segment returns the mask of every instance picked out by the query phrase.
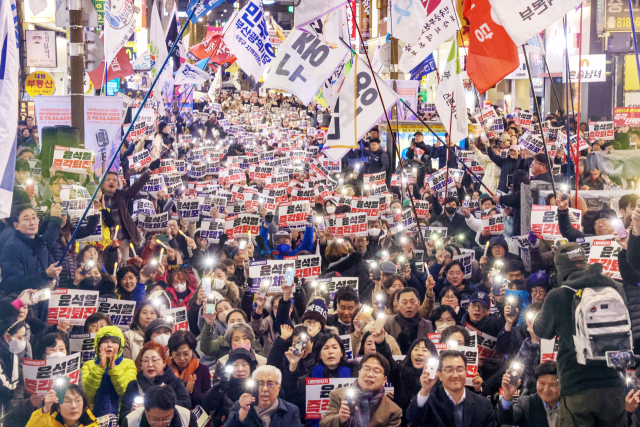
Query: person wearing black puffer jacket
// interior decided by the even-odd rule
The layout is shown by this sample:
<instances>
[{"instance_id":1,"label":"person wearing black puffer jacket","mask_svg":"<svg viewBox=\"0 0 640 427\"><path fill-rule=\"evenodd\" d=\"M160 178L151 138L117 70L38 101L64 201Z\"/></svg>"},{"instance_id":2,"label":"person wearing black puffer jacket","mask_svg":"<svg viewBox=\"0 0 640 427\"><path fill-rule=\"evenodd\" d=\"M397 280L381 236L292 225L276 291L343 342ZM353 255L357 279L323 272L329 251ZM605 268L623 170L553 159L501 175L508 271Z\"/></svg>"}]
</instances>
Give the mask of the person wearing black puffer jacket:
<instances>
[{"instance_id":1,"label":"person wearing black puffer jacket","mask_svg":"<svg viewBox=\"0 0 640 427\"><path fill-rule=\"evenodd\" d=\"M637 285L640 283L640 271L632 266L627 259L628 255L627 248L627 239L622 240L617 239L623 248L618 254L619 269L623 282L623 287L627 300L627 305L631 321L631 326L634 343L634 352L640 355L640 286Z\"/></svg>"},{"instance_id":2,"label":"person wearing black puffer jacket","mask_svg":"<svg viewBox=\"0 0 640 427\"><path fill-rule=\"evenodd\" d=\"M327 247L325 251L325 258L330 263L328 267L324 272L325 275L329 273L338 273L343 277L356 277L359 279L358 284L359 295L362 295L369 286L374 284L369 275L367 263L359 252L350 252L349 246L341 239L334 239Z\"/></svg>"},{"instance_id":3,"label":"person wearing black puffer jacket","mask_svg":"<svg viewBox=\"0 0 640 427\"><path fill-rule=\"evenodd\" d=\"M215 381L210 389L207 393L202 401L202 407L213 419L212 427L218 427L222 426L229 415L230 410L238 399L246 390L246 383L257 366L257 361L252 353L243 348L238 348L231 351L227 362L225 366L225 374Z\"/></svg>"},{"instance_id":4,"label":"person wearing black puffer jacket","mask_svg":"<svg viewBox=\"0 0 640 427\"><path fill-rule=\"evenodd\" d=\"M497 166L501 168L500 180L499 181L498 190L506 193L510 192L506 184L508 176L513 174L516 170L518 165L518 160L520 153L520 147L517 145L511 145L508 150L508 155L504 158L497 154L492 149L486 150L489 157Z\"/></svg>"},{"instance_id":5,"label":"person wearing black puffer jacket","mask_svg":"<svg viewBox=\"0 0 640 427\"><path fill-rule=\"evenodd\" d=\"M134 402L137 397L143 397L147 389L152 386L165 384L171 387L175 392L177 397L176 404L188 409L192 409L191 398L184 385L182 379L176 376L173 369L167 365L164 347L153 341L145 344L136 358L136 365L138 372L136 379L128 383L126 390L121 399L120 412L119 416L121 425L127 415L143 406L139 403Z\"/></svg>"}]
</instances>

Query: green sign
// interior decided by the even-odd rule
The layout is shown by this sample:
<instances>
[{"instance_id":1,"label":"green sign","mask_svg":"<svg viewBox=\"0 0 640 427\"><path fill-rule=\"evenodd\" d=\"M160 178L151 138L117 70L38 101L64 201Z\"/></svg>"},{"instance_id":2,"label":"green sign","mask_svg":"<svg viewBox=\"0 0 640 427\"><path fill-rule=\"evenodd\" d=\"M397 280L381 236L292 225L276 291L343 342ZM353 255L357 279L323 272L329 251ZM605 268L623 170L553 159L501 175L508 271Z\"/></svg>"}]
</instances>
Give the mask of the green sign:
<instances>
[{"instance_id":1,"label":"green sign","mask_svg":"<svg viewBox=\"0 0 640 427\"><path fill-rule=\"evenodd\" d=\"M294 7L295 6L291 5L289 6L288 7L288 12L290 13L294 13Z\"/></svg>"},{"instance_id":2,"label":"green sign","mask_svg":"<svg viewBox=\"0 0 640 427\"><path fill-rule=\"evenodd\" d=\"M98 24L103 26L104 22L104 8L105 0L92 0L92 3L96 10L98 15Z\"/></svg>"}]
</instances>

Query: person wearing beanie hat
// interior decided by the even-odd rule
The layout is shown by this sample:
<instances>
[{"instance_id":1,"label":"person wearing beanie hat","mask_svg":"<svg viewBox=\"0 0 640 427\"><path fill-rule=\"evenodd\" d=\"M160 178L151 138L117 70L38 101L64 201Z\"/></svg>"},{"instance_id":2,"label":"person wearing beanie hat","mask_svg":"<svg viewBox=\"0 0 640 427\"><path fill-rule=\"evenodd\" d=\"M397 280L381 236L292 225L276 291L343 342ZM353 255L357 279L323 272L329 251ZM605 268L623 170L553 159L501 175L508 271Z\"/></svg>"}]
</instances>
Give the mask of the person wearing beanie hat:
<instances>
[{"instance_id":1,"label":"person wearing beanie hat","mask_svg":"<svg viewBox=\"0 0 640 427\"><path fill-rule=\"evenodd\" d=\"M603 288L610 287L617 291L626 303L626 299L622 286L609 277L603 275L603 268L601 263L589 264L583 248L578 243L568 243L558 247L554 255L554 261L556 265L558 287L549 292L533 324L533 331L541 339L559 338L559 348L557 358L560 389L560 419L567 421L564 425L625 425L625 388L616 371L607 367L606 362L591 361L584 365L577 362L574 340L574 298L577 292L587 288Z\"/></svg>"},{"instance_id":2,"label":"person wearing beanie hat","mask_svg":"<svg viewBox=\"0 0 640 427\"><path fill-rule=\"evenodd\" d=\"M558 207L557 213L558 217L558 226L562 236L571 242L575 242L579 238L583 238L588 235L572 226L569 216L569 199L565 196L556 198L556 203ZM594 225L595 232L597 236L612 235L614 231L612 221L618 218L615 211L609 208L605 208L598 211Z\"/></svg>"},{"instance_id":3,"label":"person wearing beanie hat","mask_svg":"<svg viewBox=\"0 0 640 427\"><path fill-rule=\"evenodd\" d=\"M533 156L533 161L531 165L531 173L533 176L532 181L542 181L551 183L552 181L551 171L549 169L548 157L545 153L541 152Z\"/></svg>"},{"instance_id":4,"label":"person wearing beanie hat","mask_svg":"<svg viewBox=\"0 0 640 427\"><path fill-rule=\"evenodd\" d=\"M531 294L532 303L543 303L548 291L550 287L549 282L549 275L544 271L537 271L526 279L525 283L527 291Z\"/></svg>"},{"instance_id":5,"label":"person wearing beanie hat","mask_svg":"<svg viewBox=\"0 0 640 427\"><path fill-rule=\"evenodd\" d=\"M229 352L227 363L223 366L224 372L215 379L211 388L202 400L202 408L214 417L212 427L221 427L228 416L230 410L235 403L246 390L246 382L258 366L255 354L243 348L238 348Z\"/></svg>"},{"instance_id":6,"label":"person wearing beanie hat","mask_svg":"<svg viewBox=\"0 0 640 427\"><path fill-rule=\"evenodd\" d=\"M154 320L149 324L145 330L144 341L145 345L148 342L153 341L158 343L166 347L168 346L168 341L173 329L173 323L173 319L158 318ZM171 323L167 320L172 320Z\"/></svg>"},{"instance_id":7,"label":"person wearing beanie hat","mask_svg":"<svg viewBox=\"0 0 640 427\"><path fill-rule=\"evenodd\" d=\"M301 323L308 328L310 337L314 337L325 328L327 320L328 311L324 300L316 298L308 305L301 319Z\"/></svg>"}]
</instances>

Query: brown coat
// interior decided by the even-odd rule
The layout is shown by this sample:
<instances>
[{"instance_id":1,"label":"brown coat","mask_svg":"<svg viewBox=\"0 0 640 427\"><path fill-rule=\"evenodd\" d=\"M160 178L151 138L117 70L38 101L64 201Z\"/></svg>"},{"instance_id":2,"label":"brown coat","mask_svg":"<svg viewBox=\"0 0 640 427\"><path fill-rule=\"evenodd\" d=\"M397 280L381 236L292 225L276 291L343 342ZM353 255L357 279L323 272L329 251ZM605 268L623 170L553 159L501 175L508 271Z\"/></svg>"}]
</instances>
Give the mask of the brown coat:
<instances>
[{"instance_id":1,"label":"brown coat","mask_svg":"<svg viewBox=\"0 0 640 427\"><path fill-rule=\"evenodd\" d=\"M369 427L395 427L400 426L401 422L402 412L401 408L397 405L388 397L384 396L378 405L370 416ZM347 387L343 387L331 391L329 396L330 400L328 408L323 418L320 422L320 427L340 427L339 411L341 404L345 397Z\"/></svg>"},{"instance_id":2,"label":"brown coat","mask_svg":"<svg viewBox=\"0 0 640 427\"><path fill-rule=\"evenodd\" d=\"M384 327L385 331L393 337L397 341L398 337L402 331L402 327L396 320L396 315L387 317L385 326ZM431 321L427 320L423 318L419 321L418 328L417 338L428 338L428 334L435 332L433 327Z\"/></svg>"}]
</instances>

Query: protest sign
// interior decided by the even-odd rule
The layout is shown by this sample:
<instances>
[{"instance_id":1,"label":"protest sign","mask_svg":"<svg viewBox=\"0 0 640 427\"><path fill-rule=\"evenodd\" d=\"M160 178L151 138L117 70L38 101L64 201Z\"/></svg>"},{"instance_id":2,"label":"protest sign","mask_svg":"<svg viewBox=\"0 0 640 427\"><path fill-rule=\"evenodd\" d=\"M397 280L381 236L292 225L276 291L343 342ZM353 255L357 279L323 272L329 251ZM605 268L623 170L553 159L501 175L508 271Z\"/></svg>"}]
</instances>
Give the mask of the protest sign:
<instances>
[{"instance_id":1,"label":"protest sign","mask_svg":"<svg viewBox=\"0 0 640 427\"><path fill-rule=\"evenodd\" d=\"M612 279L622 280L619 268L618 259L618 254L622 249L620 245L614 240L605 240L595 239L593 240L588 260L589 264L600 263L603 267L603 272L613 273Z\"/></svg>"},{"instance_id":2,"label":"protest sign","mask_svg":"<svg viewBox=\"0 0 640 427\"><path fill-rule=\"evenodd\" d=\"M279 227L292 227L300 225L306 226L308 224L307 219L310 213L310 203L306 201L297 201L293 202L288 202L280 204L278 209L279 213Z\"/></svg>"},{"instance_id":3,"label":"protest sign","mask_svg":"<svg viewBox=\"0 0 640 427\"><path fill-rule=\"evenodd\" d=\"M516 125L526 127L531 126L532 120L532 113L529 113L521 110L517 110L514 122Z\"/></svg>"},{"instance_id":4,"label":"protest sign","mask_svg":"<svg viewBox=\"0 0 640 427\"><path fill-rule=\"evenodd\" d=\"M202 221L200 229L201 230L200 237L201 239L205 239L211 243L219 243L219 239L221 235L225 232L225 218L214 218L209 221Z\"/></svg>"},{"instance_id":5,"label":"protest sign","mask_svg":"<svg viewBox=\"0 0 640 427\"><path fill-rule=\"evenodd\" d=\"M188 330L188 323L186 307L177 307L179 308L174 308L160 311L161 317L167 321L168 323L172 325L172 333L178 330Z\"/></svg>"},{"instance_id":6,"label":"protest sign","mask_svg":"<svg viewBox=\"0 0 640 427\"><path fill-rule=\"evenodd\" d=\"M342 237L347 235L366 236L368 232L367 221L367 215L364 213L349 213L347 214L340 214L333 216L325 216L324 218L327 231L328 232L336 237Z\"/></svg>"},{"instance_id":7,"label":"protest sign","mask_svg":"<svg viewBox=\"0 0 640 427\"><path fill-rule=\"evenodd\" d=\"M80 363L83 364L88 360L92 360L95 356L95 337L97 333L93 332L94 333L89 333L75 334L73 333L69 334L69 353L72 354L76 353L80 353Z\"/></svg>"},{"instance_id":8,"label":"protest sign","mask_svg":"<svg viewBox=\"0 0 640 427\"><path fill-rule=\"evenodd\" d=\"M329 396L330 392L337 388L350 387L358 378L306 378L306 419L322 419L328 408L329 402Z\"/></svg>"},{"instance_id":9,"label":"protest sign","mask_svg":"<svg viewBox=\"0 0 640 427\"><path fill-rule=\"evenodd\" d=\"M562 237L559 228L557 215L557 206L533 205L531 208L531 228L538 238L549 240L554 240ZM569 208L569 218L572 226L579 230L580 228L582 212L577 209Z\"/></svg>"},{"instance_id":10,"label":"protest sign","mask_svg":"<svg viewBox=\"0 0 640 427\"><path fill-rule=\"evenodd\" d=\"M54 149L53 165L58 171L77 173L86 173L88 168L92 165L95 157L94 151L56 145Z\"/></svg>"},{"instance_id":11,"label":"protest sign","mask_svg":"<svg viewBox=\"0 0 640 427\"><path fill-rule=\"evenodd\" d=\"M145 231L160 233L164 232L168 226L169 216L169 212L164 212L159 214L153 215L149 215L142 213L138 215L138 225Z\"/></svg>"},{"instance_id":12,"label":"protest sign","mask_svg":"<svg viewBox=\"0 0 640 427\"><path fill-rule=\"evenodd\" d=\"M589 136L591 140L603 139L604 140L614 140L614 124L611 120L607 122L589 122Z\"/></svg>"},{"instance_id":13,"label":"protest sign","mask_svg":"<svg viewBox=\"0 0 640 427\"><path fill-rule=\"evenodd\" d=\"M250 232L254 235L258 235L260 230L260 215L241 213L243 214L234 215L230 216L225 219L225 232L228 236L231 242L241 235L246 235Z\"/></svg>"},{"instance_id":14,"label":"protest sign","mask_svg":"<svg viewBox=\"0 0 640 427\"><path fill-rule=\"evenodd\" d=\"M52 325L57 325L61 322L68 322L72 325L84 325L85 321L89 316L97 311L99 291L85 291L68 289L67 288L54 290L49 301L48 310L47 324Z\"/></svg>"},{"instance_id":15,"label":"protest sign","mask_svg":"<svg viewBox=\"0 0 640 427\"><path fill-rule=\"evenodd\" d=\"M129 162L129 168L141 168L150 164L152 160L149 151L145 149L132 155L127 157Z\"/></svg>"},{"instance_id":16,"label":"protest sign","mask_svg":"<svg viewBox=\"0 0 640 427\"><path fill-rule=\"evenodd\" d=\"M176 203L178 212L180 217L184 219L188 222L194 222L198 221L200 212L199 207L199 203L197 199L180 198Z\"/></svg>"},{"instance_id":17,"label":"protest sign","mask_svg":"<svg viewBox=\"0 0 640 427\"><path fill-rule=\"evenodd\" d=\"M281 293L281 289L279 289L283 282L287 269L293 269L296 277L305 279L319 276L321 269L321 260L319 255L301 255L297 256L286 257L282 260L273 260L253 261L249 263L249 277L253 279L252 292L256 292L260 286L261 280L266 279L270 280L270 287L269 292Z\"/></svg>"},{"instance_id":18,"label":"protest sign","mask_svg":"<svg viewBox=\"0 0 640 427\"><path fill-rule=\"evenodd\" d=\"M464 254L454 256L451 260L459 260L463 265L464 269L463 271L465 279L470 279L472 275L472 262L475 258L475 252L471 251L473 252L463 253Z\"/></svg>"},{"instance_id":19,"label":"protest sign","mask_svg":"<svg viewBox=\"0 0 640 427\"><path fill-rule=\"evenodd\" d=\"M504 214L494 214L492 215L485 215L481 216L483 231L485 231L491 235L500 235L504 234Z\"/></svg>"},{"instance_id":20,"label":"protest sign","mask_svg":"<svg viewBox=\"0 0 640 427\"><path fill-rule=\"evenodd\" d=\"M132 320L136 305L136 301L130 301L101 297L99 299L98 312L106 314L109 316L113 325L118 327L124 331L129 330L129 326Z\"/></svg>"},{"instance_id":21,"label":"protest sign","mask_svg":"<svg viewBox=\"0 0 640 427\"><path fill-rule=\"evenodd\" d=\"M54 382L58 377L65 377L69 378L69 384L78 384L80 372L80 354L70 354L72 355L53 359L43 360L23 359L22 373L24 378L25 386L25 391L31 395L44 396L53 388Z\"/></svg>"},{"instance_id":22,"label":"protest sign","mask_svg":"<svg viewBox=\"0 0 640 427\"><path fill-rule=\"evenodd\" d=\"M557 361L557 357L559 349L559 343L560 341L558 337L553 338L555 339L540 339L540 352L541 358L540 363L547 361Z\"/></svg>"},{"instance_id":23,"label":"protest sign","mask_svg":"<svg viewBox=\"0 0 640 427\"><path fill-rule=\"evenodd\" d=\"M543 151L543 142L541 137L535 135L528 131L525 131L523 135L519 139L519 145L521 148L529 150L531 153L536 154Z\"/></svg>"}]
</instances>

